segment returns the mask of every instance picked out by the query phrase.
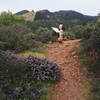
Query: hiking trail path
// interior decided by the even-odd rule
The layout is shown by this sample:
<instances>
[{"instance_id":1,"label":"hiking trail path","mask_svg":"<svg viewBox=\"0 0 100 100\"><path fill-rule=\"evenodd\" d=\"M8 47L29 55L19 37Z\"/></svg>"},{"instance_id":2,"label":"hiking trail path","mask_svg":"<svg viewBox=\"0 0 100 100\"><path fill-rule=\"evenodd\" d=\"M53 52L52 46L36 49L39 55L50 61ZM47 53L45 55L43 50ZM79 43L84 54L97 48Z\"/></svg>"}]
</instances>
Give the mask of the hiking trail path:
<instances>
[{"instance_id":1,"label":"hiking trail path","mask_svg":"<svg viewBox=\"0 0 100 100\"><path fill-rule=\"evenodd\" d=\"M63 43L62 44L57 42L52 44L49 44L51 45L47 47L47 51L46 53L47 59L51 61L56 62L59 67L60 67L61 71L61 77L59 81L60 82L57 82L54 86L53 84L52 91L52 96L50 100L86 100L83 94L84 94L84 92L86 88L85 84L86 80L85 78L86 78L84 74L84 72L80 66L80 63L79 56L76 54L75 49L79 44L79 41L81 40L69 40L67 41L63 41Z\"/></svg>"}]
</instances>

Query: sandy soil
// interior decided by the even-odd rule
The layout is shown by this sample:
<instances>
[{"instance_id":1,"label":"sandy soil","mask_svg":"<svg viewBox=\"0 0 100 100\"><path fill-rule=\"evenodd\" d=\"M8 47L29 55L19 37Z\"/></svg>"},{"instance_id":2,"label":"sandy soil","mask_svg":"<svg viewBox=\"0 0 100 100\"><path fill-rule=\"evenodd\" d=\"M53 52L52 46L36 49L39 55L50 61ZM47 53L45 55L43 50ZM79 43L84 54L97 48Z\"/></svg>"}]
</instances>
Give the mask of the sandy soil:
<instances>
[{"instance_id":1,"label":"sandy soil","mask_svg":"<svg viewBox=\"0 0 100 100\"><path fill-rule=\"evenodd\" d=\"M51 43L49 47L48 45L46 56L47 54L47 58L51 61L52 61L56 62L59 66L61 70L61 77L59 82L52 87L52 95L51 100L86 100L84 96L83 96L85 89L86 88L84 84L85 76L83 71L80 67L80 63L78 55L75 53L75 49L80 40L70 40L66 41L63 41L62 45L61 43L57 43L57 42L52 44Z\"/></svg>"}]
</instances>

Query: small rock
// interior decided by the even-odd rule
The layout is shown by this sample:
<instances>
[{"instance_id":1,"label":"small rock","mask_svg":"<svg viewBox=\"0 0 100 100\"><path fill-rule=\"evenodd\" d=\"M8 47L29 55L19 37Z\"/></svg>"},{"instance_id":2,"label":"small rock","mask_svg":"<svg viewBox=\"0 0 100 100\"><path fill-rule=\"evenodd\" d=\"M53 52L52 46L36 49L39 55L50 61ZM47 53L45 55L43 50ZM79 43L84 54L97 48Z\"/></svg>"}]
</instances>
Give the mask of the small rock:
<instances>
[{"instance_id":1,"label":"small rock","mask_svg":"<svg viewBox=\"0 0 100 100\"><path fill-rule=\"evenodd\" d=\"M75 55L76 53L77 52L72 52L72 55Z\"/></svg>"}]
</instances>

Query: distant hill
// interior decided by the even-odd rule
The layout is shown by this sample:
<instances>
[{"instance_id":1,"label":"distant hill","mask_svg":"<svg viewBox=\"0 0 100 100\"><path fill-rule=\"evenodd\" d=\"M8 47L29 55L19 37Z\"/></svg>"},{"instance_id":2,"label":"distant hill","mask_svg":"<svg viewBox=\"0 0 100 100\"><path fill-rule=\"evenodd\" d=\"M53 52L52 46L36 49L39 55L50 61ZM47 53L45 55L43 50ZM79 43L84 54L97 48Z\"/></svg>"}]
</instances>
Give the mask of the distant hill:
<instances>
[{"instance_id":1,"label":"distant hill","mask_svg":"<svg viewBox=\"0 0 100 100\"><path fill-rule=\"evenodd\" d=\"M45 20L52 19L56 18L54 13L50 12L47 10L41 10L36 12L35 20L40 20L44 19Z\"/></svg>"},{"instance_id":2,"label":"distant hill","mask_svg":"<svg viewBox=\"0 0 100 100\"><path fill-rule=\"evenodd\" d=\"M25 14L29 12L28 10L23 10L21 11L20 11L14 14L18 15L22 15Z\"/></svg>"},{"instance_id":3,"label":"distant hill","mask_svg":"<svg viewBox=\"0 0 100 100\"><path fill-rule=\"evenodd\" d=\"M90 16L84 15L78 12L70 10L71 11L65 11L61 10L63 11L54 12L54 13L56 16L57 17L63 19L67 20L66 19L70 20L77 19L83 21L87 21L85 22L90 21L91 21L95 19L95 16Z\"/></svg>"},{"instance_id":4,"label":"distant hill","mask_svg":"<svg viewBox=\"0 0 100 100\"><path fill-rule=\"evenodd\" d=\"M31 21L32 23L33 19L37 24L38 22L38 26L46 27L57 26L59 25L57 24L63 23L65 27L65 28L69 28L74 26L77 25L85 25L85 24L94 20L98 17L94 16L90 16L84 15L78 12L70 10L66 11L68 10L63 10L55 12L51 12L47 10L42 10L35 12L33 11L23 10L15 14L18 15L22 15L25 19L27 21Z\"/></svg>"},{"instance_id":5,"label":"distant hill","mask_svg":"<svg viewBox=\"0 0 100 100\"><path fill-rule=\"evenodd\" d=\"M20 15L24 17L26 21L33 21L35 16L35 12L33 11L23 10L14 14L19 15Z\"/></svg>"},{"instance_id":6,"label":"distant hill","mask_svg":"<svg viewBox=\"0 0 100 100\"><path fill-rule=\"evenodd\" d=\"M53 20L57 22L58 23L62 23L67 27L71 27L75 25L85 24L89 22L94 20L96 17L94 16L90 16L84 15L78 12L70 10L69 11L63 10L55 12L51 12L47 10L39 10L41 11L37 11L35 16L35 20L40 20L38 21L43 20L47 20L45 21L49 20L48 21L52 20L53 22Z\"/></svg>"}]
</instances>

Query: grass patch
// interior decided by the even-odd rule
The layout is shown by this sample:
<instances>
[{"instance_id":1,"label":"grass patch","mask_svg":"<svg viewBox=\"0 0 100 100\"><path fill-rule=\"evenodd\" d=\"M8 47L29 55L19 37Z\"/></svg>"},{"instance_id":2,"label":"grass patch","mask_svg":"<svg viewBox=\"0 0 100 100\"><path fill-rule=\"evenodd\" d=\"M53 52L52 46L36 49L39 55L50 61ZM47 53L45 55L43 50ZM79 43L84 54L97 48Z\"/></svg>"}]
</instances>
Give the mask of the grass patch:
<instances>
[{"instance_id":1,"label":"grass patch","mask_svg":"<svg viewBox=\"0 0 100 100\"><path fill-rule=\"evenodd\" d=\"M38 56L42 58L46 59L45 54L37 52L28 51L24 51L26 52L19 53L19 57L20 56L26 57L30 55L34 56Z\"/></svg>"},{"instance_id":2,"label":"grass patch","mask_svg":"<svg viewBox=\"0 0 100 100\"><path fill-rule=\"evenodd\" d=\"M45 52L45 46L38 48L32 48L31 50L25 51L18 53L19 57L20 56L26 57L30 55L35 56L36 56L46 59Z\"/></svg>"}]
</instances>

